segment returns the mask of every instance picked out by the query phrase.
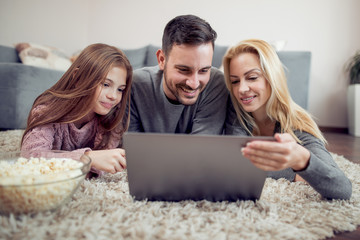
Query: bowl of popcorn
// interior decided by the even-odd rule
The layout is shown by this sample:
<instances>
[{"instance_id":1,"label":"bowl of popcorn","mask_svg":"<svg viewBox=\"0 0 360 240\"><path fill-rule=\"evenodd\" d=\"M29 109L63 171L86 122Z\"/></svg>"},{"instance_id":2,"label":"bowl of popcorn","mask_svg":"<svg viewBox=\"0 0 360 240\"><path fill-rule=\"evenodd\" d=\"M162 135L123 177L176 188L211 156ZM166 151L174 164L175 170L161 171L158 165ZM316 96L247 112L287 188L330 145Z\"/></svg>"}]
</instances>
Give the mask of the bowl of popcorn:
<instances>
[{"instance_id":1,"label":"bowl of popcorn","mask_svg":"<svg viewBox=\"0 0 360 240\"><path fill-rule=\"evenodd\" d=\"M4 152L0 153L0 214L20 214L35 213L50 210L54 210L58 208L69 201L90 170L91 160L87 155L75 152L57 151L41 151L23 152Z\"/></svg>"}]
</instances>

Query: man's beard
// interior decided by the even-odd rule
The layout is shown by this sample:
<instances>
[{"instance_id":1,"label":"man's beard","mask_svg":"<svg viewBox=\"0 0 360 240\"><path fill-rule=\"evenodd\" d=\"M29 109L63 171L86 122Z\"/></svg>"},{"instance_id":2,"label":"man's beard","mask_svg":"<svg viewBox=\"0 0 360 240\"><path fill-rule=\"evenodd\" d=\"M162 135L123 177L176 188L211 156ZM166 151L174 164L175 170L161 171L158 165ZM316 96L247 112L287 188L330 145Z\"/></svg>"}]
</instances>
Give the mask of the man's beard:
<instances>
[{"instance_id":1,"label":"man's beard","mask_svg":"<svg viewBox=\"0 0 360 240\"><path fill-rule=\"evenodd\" d=\"M200 93L203 88L201 84L199 86L197 89L193 89L188 86L185 84L180 83L175 85L173 89L171 84L169 83L169 78L167 78L167 74L166 67L164 69L164 78L165 84L167 88L176 99L176 100L171 99L173 100L171 101L176 101L184 105L193 105L197 101L198 95L191 97L187 97L186 95L182 97L180 95L178 91L177 90L181 91L185 91L182 89L193 90L198 90ZM193 99L193 102L189 103L183 100L183 98L189 99L189 100ZM170 97L168 96L167 96L168 98Z\"/></svg>"}]
</instances>

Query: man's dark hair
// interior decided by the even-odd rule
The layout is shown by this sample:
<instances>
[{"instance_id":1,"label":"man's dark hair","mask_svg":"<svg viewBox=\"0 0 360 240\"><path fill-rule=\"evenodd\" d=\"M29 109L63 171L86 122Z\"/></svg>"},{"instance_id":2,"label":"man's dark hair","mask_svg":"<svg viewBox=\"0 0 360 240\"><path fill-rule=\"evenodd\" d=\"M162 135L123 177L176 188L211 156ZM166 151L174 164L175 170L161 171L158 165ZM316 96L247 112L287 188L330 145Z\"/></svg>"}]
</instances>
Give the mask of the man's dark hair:
<instances>
[{"instance_id":1,"label":"man's dark hair","mask_svg":"<svg viewBox=\"0 0 360 240\"><path fill-rule=\"evenodd\" d=\"M182 15L176 17L169 22L165 27L162 40L162 49L167 57L173 45L182 45L180 44L197 45L203 44L211 42L214 49L214 43L217 37L217 33L212 29L209 23L202 19L196 16L192 15Z\"/></svg>"}]
</instances>

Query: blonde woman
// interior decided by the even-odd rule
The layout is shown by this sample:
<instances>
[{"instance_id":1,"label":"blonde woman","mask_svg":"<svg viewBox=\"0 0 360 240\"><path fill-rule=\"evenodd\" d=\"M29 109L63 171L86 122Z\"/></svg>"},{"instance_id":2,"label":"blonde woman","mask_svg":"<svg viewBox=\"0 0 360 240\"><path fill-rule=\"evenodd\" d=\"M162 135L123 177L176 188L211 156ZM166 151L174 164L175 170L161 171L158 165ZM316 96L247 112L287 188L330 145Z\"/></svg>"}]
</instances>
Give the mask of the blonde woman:
<instances>
[{"instance_id":1,"label":"blonde woman","mask_svg":"<svg viewBox=\"0 0 360 240\"><path fill-rule=\"evenodd\" d=\"M255 141L248 144L242 150L242 154L249 159L257 167L269 172L269 176L276 179L285 178L291 181L304 180L325 198L330 199L350 199L352 192L352 186L350 181L338 167L325 147L326 141L314 120L309 114L292 100L287 87L286 78L282 64L273 48L265 41L253 39L243 41L228 50L223 60L226 85L229 90L236 114L236 117L231 120L231 114L227 115L231 124L227 125L225 130L226 134L245 134L253 136L274 136L277 141Z\"/></svg>"}]
</instances>

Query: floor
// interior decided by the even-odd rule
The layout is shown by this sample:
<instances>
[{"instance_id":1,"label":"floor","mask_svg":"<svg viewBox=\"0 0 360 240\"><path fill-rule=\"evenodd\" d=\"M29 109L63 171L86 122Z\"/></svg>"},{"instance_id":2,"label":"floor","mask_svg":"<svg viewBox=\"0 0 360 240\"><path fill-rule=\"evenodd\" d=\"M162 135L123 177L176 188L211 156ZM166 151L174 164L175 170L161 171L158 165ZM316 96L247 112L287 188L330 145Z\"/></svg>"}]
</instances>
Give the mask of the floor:
<instances>
[{"instance_id":1,"label":"floor","mask_svg":"<svg viewBox=\"0 0 360 240\"><path fill-rule=\"evenodd\" d=\"M342 155L349 160L358 164L360 164L360 137L354 137L350 135L342 133L325 132L324 134L326 139L327 139L328 143L327 149L331 152L335 153L339 155ZM360 226L355 231L338 234L334 237L328 239L335 240L360 240Z\"/></svg>"}]
</instances>

